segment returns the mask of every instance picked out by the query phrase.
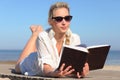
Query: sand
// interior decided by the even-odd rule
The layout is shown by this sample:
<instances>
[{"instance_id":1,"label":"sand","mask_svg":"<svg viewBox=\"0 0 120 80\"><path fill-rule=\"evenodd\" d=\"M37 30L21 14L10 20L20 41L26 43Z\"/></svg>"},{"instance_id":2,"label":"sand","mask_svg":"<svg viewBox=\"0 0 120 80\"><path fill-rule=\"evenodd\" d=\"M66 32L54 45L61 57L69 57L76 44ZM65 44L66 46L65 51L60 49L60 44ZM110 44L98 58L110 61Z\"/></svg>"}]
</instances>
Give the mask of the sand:
<instances>
[{"instance_id":1,"label":"sand","mask_svg":"<svg viewBox=\"0 0 120 80\"><path fill-rule=\"evenodd\" d=\"M5 62L0 62L0 80L78 80L75 78L51 78L36 76L26 76L19 74L15 74L11 72L14 68L15 64L15 61L9 61ZM91 71L90 72L85 78L81 78L84 80L120 80L120 66L116 66L112 65L114 66L109 65L105 65L103 69Z\"/></svg>"}]
</instances>

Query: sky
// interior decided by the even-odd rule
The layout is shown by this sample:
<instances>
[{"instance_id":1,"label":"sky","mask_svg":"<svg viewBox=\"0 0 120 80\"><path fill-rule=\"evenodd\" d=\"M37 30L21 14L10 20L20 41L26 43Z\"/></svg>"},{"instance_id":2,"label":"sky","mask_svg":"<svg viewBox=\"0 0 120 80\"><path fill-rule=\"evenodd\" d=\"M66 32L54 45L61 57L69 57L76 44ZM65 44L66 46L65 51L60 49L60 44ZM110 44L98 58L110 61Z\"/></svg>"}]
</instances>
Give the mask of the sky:
<instances>
[{"instance_id":1,"label":"sky","mask_svg":"<svg viewBox=\"0 0 120 80\"><path fill-rule=\"evenodd\" d=\"M44 29L46 29L50 27L47 20L48 18L48 13L50 6L56 2L61 1L67 2L69 4L70 8L70 13L73 17L70 27L73 33L78 33L76 34L80 35L81 43L88 45L86 46L99 45L107 44L111 45L111 50L120 50L120 5L120 0L0 0L0 49L23 49L26 43L30 37L31 35L30 26L34 24L38 25L42 25Z\"/></svg>"}]
</instances>

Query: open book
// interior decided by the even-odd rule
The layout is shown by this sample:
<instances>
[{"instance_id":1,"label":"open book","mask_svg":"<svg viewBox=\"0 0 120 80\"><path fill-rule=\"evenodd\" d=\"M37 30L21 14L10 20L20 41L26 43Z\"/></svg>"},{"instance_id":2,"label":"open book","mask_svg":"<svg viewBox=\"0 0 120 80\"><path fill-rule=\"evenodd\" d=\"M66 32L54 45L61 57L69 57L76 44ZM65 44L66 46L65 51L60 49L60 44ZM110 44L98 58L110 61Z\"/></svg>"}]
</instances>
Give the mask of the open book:
<instances>
[{"instance_id":1,"label":"open book","mask_svg":"<svg viewBox=\"0 0 120 80\"><path fill-rule=\"evenodd\" d=\"M110 47L110 45L100 45L87 47L79 46L69 46L65 45L63 48L63 51L61 57L60 63L58 69L59 69L63 62L64 64L65 62L65 69L66 67L71 65L73 69L74 67L75 71L76 72L82 72L83 68L85 63L88 62L90 70L102 69L103 68L108 54Z\"/></svg>"}]
</instances>

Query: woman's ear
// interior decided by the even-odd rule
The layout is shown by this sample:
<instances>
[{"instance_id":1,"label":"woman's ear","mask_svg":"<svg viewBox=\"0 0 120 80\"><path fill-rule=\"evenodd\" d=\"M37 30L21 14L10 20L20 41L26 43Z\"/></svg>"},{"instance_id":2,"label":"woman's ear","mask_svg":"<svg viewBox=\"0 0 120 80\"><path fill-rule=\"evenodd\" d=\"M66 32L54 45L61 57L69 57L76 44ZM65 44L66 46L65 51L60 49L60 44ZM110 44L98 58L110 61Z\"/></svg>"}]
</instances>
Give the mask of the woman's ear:
<instances>
[{"instance_id":1,"label":"woman's ear","mask_svg":"<svg viewBox=\"0 0 120 80\"><path fill-rule=\"evenodd\" d=\"M49 19L48 20L49 25L52 25L52 21L53 20Z\"/></svg>"}]
</instances>

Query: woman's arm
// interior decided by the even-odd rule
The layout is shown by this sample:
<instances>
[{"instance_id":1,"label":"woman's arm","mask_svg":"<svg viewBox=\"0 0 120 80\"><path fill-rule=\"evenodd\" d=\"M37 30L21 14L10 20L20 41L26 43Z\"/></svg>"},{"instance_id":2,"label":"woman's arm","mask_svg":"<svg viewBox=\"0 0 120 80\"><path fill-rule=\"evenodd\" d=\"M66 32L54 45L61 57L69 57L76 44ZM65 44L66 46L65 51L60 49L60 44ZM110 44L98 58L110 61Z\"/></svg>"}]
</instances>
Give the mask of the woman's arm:
<instances>
[{"instance_id":1,"label":"woman's arm","mask_svg":"<svg viewBox=\"0 0 120 80\"><path fill-rule=\"evenodd\" d=\"M18 60L17 61L15 68L15 71L18 73L20 73L20 70L19 63L29 55L33 52L37 51L36 50L36 40L38 36L39 33L43 31L42 27L38 25L32 25L30 28L32 32L32 34L30 38L24 48Z\"/></svg>"}]
</instances>

